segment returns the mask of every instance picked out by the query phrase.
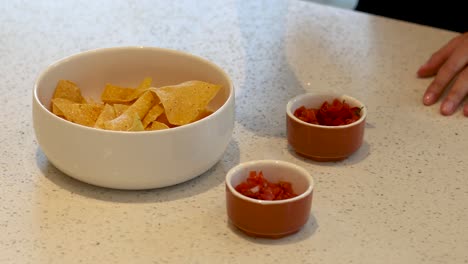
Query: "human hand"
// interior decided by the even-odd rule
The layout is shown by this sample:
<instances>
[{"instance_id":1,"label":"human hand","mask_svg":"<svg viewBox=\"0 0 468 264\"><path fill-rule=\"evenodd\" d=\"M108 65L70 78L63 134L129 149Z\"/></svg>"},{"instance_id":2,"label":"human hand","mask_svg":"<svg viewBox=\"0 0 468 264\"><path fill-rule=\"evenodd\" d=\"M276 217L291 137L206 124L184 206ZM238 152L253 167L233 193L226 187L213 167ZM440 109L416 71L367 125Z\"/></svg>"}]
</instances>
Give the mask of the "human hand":
<instances>
[{"instance_id":1,"label":"human hand","mask_svg":"<svg viewBox=\"0 0 468 264\"><path fill-rule=\"evenodd\" d=\"M447 96L441 104L440 111L442 115L450 115L454 113L457 108L468 94L468 32L452 39L444 46L433 54L427 62L419 68L417 73L418 77L428 77L436 75L433 81L427 88L423 97L423 103L426 105L432 105L438 100L444 90L447 89L451 81L454 80L453 85L448 92ZM468 117L468 103L463 106L463 114Z\"/></svg>"}]
</instances>

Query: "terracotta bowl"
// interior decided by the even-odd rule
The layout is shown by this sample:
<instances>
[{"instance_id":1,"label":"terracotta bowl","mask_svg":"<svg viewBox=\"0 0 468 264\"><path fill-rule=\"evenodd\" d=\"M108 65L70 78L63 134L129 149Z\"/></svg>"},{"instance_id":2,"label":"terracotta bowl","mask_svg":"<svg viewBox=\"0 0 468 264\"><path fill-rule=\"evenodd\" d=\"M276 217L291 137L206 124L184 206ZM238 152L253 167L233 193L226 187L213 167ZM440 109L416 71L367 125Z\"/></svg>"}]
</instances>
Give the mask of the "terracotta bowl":
<instances>
[{"instance_id":1,"label":"terracotta bowl","mask_svg":"<svg viewBox=\"0 0 468 264\"><path fill-rule=\"evenodd\" d=\"M317 94L307 93L298 96L290 100L286 107L287 138L290 145L297 153L308 158L319 161L333 161L342 160L348 157L359 149L363 141L365 125L365 121L367 114L367 109L361 102L354 98L346 95L328 94ZM361 108L361 115L360 119L348 125L336 126L327 126L311 124L303 121L295 117L293 113L299 107L304 106L307 108L319 108L324 101L332 102L336 98L346 102L352 107L356 106Z\"/></svg>"},{"instance_id":2,"label":"terracotta bowl","mask_svg":"<svg viewBox=\"0 0 468 264\"><path fill-rule=\"evenodd\" d=\"M227 173L226 180L226 203L228 216L232 224L247 234L251 236L271 238L280 238L298 232L304 224L308 221L311 209L313 191L314 183L313 179L305 169L294 164L282 161L272 160L263 160L243 163L233 168ZM297 196L289 199L272 201L259 200L247 197L235 190L236 186L247 179L250 171L262 171L265 179L273 183L280 181L286 181L291 183L294 192Z\"/></svg>"}]
</instances>

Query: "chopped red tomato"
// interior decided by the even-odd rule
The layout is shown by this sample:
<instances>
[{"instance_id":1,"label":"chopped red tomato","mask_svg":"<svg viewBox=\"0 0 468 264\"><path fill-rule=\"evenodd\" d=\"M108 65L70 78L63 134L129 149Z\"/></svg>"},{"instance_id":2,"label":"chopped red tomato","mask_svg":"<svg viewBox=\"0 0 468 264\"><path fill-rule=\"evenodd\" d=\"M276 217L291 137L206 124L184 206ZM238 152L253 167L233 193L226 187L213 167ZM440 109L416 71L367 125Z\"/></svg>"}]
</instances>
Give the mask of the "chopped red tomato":
<instances>
[{"instance_id":1,"label":"chopped red tomato","mask_svg":"<svg viewBox=\"0 0 468 264\"><path fill-rule=\"evenodd\" d=\"M235 187L238 192L248 197L256 199L265 200L281 200L291 198L297 196L292 189L291 183L281 181L277 183L272 183L267 180L263 177L263 173L261 170L257 175L257 171L250 171L249 176L246 180Z\"/></svg>"},{"instance_id":2,"label":"chopped red tomato","mask_svg":"<svg viewBox=\"0 0 468 264\"><path fill-rule=\"evenodd\" d=\"M297 108L294 112L294 116L303 121L308 123L329 126L338 126L343 125L350 124L356 121L360 118L360 114L361 108L357 107L351 107L344 101L342 102L335 98L331 104L327 101L324 102L319 109L309 108L309 109L304 106Z\"/></svg>"}]
</instances>

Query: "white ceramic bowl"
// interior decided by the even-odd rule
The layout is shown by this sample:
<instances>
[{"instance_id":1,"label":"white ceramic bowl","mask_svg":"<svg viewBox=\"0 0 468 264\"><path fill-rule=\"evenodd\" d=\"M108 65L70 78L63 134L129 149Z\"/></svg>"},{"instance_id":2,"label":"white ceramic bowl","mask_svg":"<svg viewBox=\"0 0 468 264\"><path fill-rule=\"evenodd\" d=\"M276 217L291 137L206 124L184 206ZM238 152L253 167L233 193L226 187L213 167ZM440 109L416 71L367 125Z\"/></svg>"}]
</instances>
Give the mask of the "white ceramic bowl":
<instances>
[{"instance_id":1,"label":"white ceramic bowl","mask_svg":"<svg viewBox=\"0 0 468 264\"><path fill-rule=\"evenodd\" d=\"M34 85L33 100L33 122L37 140L42 150L52 164L69 176L94 185L119 189L147 189L168 186L189 180L205 172L221 158L231 138L234 124L234 89L228 76L221 68L206 60L183 52L151 47L117 47L88 51L65 58L49 66L39 77ZM58 117L49 111L50 102L58 80L67 79L77 83L86 99L90 97L100 101L100 95L106 83L135 86L146 76L152 77L156 86L173 84L189 80L200 80L222 85L222 89L212 101L210 107L217 110L209 116L192 124L160 131L134 132L109 131L96 129L75 124Z\"/></svg>"}]
</instances>

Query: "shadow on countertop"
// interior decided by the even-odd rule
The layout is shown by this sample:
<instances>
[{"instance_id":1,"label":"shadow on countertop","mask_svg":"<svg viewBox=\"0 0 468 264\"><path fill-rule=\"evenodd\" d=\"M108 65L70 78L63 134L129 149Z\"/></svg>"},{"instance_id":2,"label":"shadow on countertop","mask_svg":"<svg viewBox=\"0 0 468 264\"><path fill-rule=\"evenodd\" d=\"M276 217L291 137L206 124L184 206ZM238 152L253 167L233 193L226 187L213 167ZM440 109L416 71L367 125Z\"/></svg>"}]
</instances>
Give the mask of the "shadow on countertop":
<instances>
[{"instance_id":1,"label":"shadow on countertop","mask_svg":"<svg viewBox=\"0 0 468 264\"><path fill-rule=\"evenodd\" d=\"M36 163L45 178L60 188L67 190L71 193L98 200L121 203L154 203L172 201L192 197L205 192L223 183L228 170L239 163L239 149L238 144L233 138L227 147L222 158L214 166L204 173L188 181L172 186L162 188L145 190L121 190L99 187L79 181L63 173L50 163L42 150L38 147L36 153Z\"/></svg>"},{"instance_id":2,"label":"shadow on countertop","mask_svg":"<svg viewBox=\"0 0 468 264\"><path fill-rule=\"evenodd\" d=\"M262 137L274 137L285 138L285 110L287 102L297 95L306 92L288 61L286 49L287 30L286 25L289 3L281 0L273 0L267 4L261 2L244 0L237 3L238 20L242 41L241 49L246 59L244 64L245 76L236 88L236 119L238 123L248 130ZM265 23L271 27L264 27Z\"/></svg>"}]
</instances>

